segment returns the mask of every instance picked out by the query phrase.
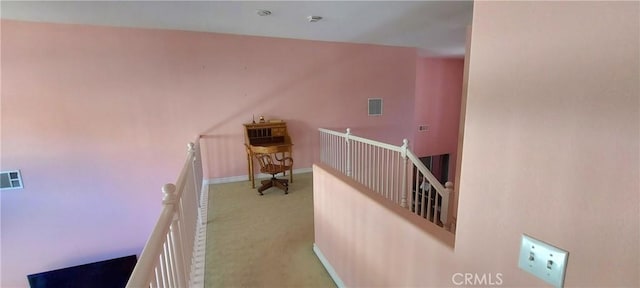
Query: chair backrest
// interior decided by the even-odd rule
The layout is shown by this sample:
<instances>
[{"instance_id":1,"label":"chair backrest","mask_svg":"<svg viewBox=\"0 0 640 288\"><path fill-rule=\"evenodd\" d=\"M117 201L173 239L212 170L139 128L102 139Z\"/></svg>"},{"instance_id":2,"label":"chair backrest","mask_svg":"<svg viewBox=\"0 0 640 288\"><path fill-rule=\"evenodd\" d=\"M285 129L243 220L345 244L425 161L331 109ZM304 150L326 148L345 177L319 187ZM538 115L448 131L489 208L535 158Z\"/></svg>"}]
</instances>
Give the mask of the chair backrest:
<instances>
[{"instance_id":1,"label":"chair backrest","mask_svg":"<svg viewBox=\"0 0 640 288\"><path fill-rule=\"evenodd\" d=\"M290 153L289 148L283 150L283 146L247 146L247 150L251 152L258 161L260 165L260 172L274 175L279 173L283 173L289 170L292 174L293 160L290 156L286 156L285 153ZM278 154L282 154L279 159Z\"/></svg>"},{"instance_id":2,"label":"chair backrest","mask_svg":"<svg viewBox=\"0 0 640 288\"><path fill-rule=\"evenodd\" d=\"M261 168L263 168L273 165L273 160L270 154L266 154L256 153L255 156L257 159L259 163Z\"/></svg>"},{"instance_id":3,"label":"chair backrest","mask_svg":"<svg viewBox=\"0 0 640 288\"><path fill-rule=\"evenodd\" d=\"M290 168L286 166L278 164L274 164L274 162L271 154L266 154L256 153L255 156L257 158L260 165L260 172L264 173L273 174L271 175L282 173L286 171Z\"/></svg>"}]
</instances>

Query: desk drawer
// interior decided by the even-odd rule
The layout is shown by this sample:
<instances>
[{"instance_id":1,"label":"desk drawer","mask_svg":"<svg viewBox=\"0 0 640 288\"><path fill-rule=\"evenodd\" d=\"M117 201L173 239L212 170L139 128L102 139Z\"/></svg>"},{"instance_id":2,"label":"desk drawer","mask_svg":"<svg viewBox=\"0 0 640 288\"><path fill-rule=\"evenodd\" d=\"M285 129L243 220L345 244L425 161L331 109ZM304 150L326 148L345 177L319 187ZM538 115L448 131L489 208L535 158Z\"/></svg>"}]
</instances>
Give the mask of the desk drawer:
<instances>
[{"instance_id":1,"label":"desk drawer","mask_svg":"<svg viewBox=\"0 0 640 288\"><path fill-rule=\"evenodd\" d=\"M251 146L250 149L253 153L257 153L270 154L270 153L291 152L291 145L275 145L273 146Z\"/></svg>"}]
</instances>

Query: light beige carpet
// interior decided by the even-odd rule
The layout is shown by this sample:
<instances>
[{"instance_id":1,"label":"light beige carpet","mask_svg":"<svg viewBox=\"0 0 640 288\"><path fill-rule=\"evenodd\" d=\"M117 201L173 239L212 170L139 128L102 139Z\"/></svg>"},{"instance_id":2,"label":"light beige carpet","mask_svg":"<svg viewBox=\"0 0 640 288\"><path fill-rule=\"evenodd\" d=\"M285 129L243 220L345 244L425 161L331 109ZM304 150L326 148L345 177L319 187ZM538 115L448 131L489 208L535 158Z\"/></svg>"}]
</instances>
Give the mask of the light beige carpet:
<instances>
[{"instance_id":1,"label":"light beige carpet","mask_svg":"<svg viewBox=\"0 0 640 288\"><path fill-rule=\"evenodd\" d=\"M314 238L313 222L312 173L294 175L294 183L290 183L289 194L285 196L283 191L273 187L265 191L263 196L259 196L256 190L251 188L248 181L211 185L209 189L209 203L205 271L205 287L335 287L334 283L311 249Z\"/></svg>"}]
</instances>

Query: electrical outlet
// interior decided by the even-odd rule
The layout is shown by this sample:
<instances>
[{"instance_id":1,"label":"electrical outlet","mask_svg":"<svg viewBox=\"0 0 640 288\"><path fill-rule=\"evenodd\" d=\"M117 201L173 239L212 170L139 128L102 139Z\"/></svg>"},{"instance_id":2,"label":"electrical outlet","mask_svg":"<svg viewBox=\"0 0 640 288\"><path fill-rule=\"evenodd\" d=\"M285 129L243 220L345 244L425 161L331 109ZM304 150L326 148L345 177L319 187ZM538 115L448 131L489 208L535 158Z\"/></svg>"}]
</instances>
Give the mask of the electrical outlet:
<instances>
[{"instance_id":1,"label":"electrical outlet","mask_svg":"<svg viewBox=\"0 0 640 288\"><path fill-rule=\"evenodd\" d=\"M522 236L519 256L518 267L526 271L556 287L563 287L568 257L568 252L549 244L524 234Z\"/></svg>"},{"instance_id":2,"label":"electrical outlet","mask_svg":"<svg viewBox=\"0 0 640 288\"><path fill-rule=\"evenodd\" d=\"M428 125L419 125L419 129L417 130L422 131L427 131L429 127Z\"/></svg>"}]
</instances>

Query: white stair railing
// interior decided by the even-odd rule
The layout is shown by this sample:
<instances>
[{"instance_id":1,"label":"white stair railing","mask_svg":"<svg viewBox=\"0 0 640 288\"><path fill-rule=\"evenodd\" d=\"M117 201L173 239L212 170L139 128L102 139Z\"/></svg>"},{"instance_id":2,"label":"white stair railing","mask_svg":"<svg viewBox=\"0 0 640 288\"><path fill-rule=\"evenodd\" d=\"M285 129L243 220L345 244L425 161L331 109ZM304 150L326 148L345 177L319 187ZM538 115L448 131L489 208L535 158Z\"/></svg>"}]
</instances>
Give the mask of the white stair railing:
<instances>
[{"instance_id":1,"label":"white stair railing","mask_svg":"<svg viewBox=\"0 0 640 288\"><path fill-rule=\"evenodd\" d=\"M321 161L348 176L391 201L432 222L451 231L449 208L453 194L453 185L450 181L443 185L436 178L408 147L408 142L405 138L401 147L352 135L350 129L343 133L320 128L320 151Z\"/></svg>"},{"instance_id":2,"label":"white stair railing","mask_svg":"<svg viewBox=\"0 0 640 288\"><path fill-rule=\"evenodd\" d=\"M205 231L202 227L206 221L201 212L206 211L206 195L202 195L202 166L200 156L199 145L189 142L188 147L187 159L175 184L165 184L162 188L164 195L162 202L163 208L157 223L142 252L126 287L134 288L145 287L185 287L202 286L202 281L194 278L204 276L196 270L203 269L203 254L198 252L198 247L202 246L202 238L199 234Z\"/></svg>"}]
</instances>

